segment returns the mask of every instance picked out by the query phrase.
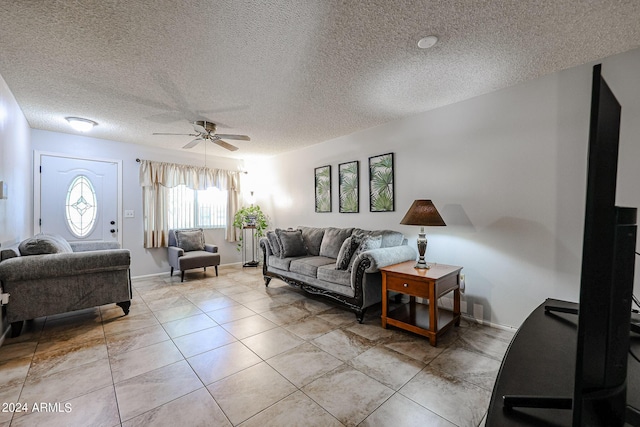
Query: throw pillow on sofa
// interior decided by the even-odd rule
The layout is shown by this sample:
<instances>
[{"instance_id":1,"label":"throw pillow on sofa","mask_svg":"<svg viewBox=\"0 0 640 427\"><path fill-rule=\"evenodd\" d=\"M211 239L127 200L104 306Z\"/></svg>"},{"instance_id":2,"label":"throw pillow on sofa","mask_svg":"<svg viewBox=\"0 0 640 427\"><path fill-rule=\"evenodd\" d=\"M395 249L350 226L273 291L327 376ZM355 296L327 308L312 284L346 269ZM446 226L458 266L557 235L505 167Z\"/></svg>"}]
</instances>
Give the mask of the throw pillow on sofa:
<instances>
[{"instance_id":1,"label":"throw pillow on sofa","mask_svg":"<svg viewBox=\"0 0 640 427\"><path fill-rule=\"evenodd\" d=\"M356 258L362 253L366 251L380 248L382 243L382 236L378 235L379 236L372 236L368 235L363 237L361 242L355 251L348 265L348 270L351 270Z\"/></svg>"},{"instance_id":2,"label":"throw pillow on sofa","mask_svg":"<svg viewBox=\"0 0 640 427\"><path fill-rule=\"evenodd\" d=\"M303 239L307 248L308 254L314 256L318 256L320 253L320 249L325 231L325 228L320 228L300 226L296 228L301 229Z\"/></svg>"},{"instance_id":3,"label":"throw pillow on sofa","mask_svg":"<svg viewBox=\"0 0 640 427\"><path fill-rule=\"evenodd\" d=\"M268 231L266 235L266 236L268 240L271 251L275 257L280 257L281 255L281 244L279 241L277 234L273 231Z\"/></svg>"},{"instance_id":4,"label":"throw pillow on sofa","mask_svg":"<svg viewBox=\"0 0 640 427\"><path fill-rule=\"evenodd\" d=\"M71 247L65 239L58 235L38 234L36 236L26 239L20 243L18 248L22 256L46 254L65 253L69 253L73 252Z\"/></svg>"},{"instance_id":5,"label":"throw pillow on sofa","mask_svg":"<svg viewBox=\"0 0 640 427\"><path fill-rule=\"evenodd\" d=\"M204 250L205 246L204 233L202 229L198 229L196 230L179 230L175 232L177 246L184 250L186 252L200 250Z\"/></svg>"},{"instance_id":6,"label":"throw pillow on sofa","mask_svg":"<svg viewBox=\"0 0 640 427\"><path fill-rule=\"evenodd\" d=\"M360 234L353 234L344 241L340 249L336 262L336 270L347 270L353 255L361 243L364 236Z\"/></svg>"},{"instance_id":7,"label":"throw pillow on sofa","mask_svg":"<svg viewBox=\"0 0 640 427\"><path fill-rule=\"evenodd\" d=\"M302 237L302 230L286 230L276 229L276 233L282 246L281 249L281 258L303 256L307 254L307 250Z\"/></svg>"},{"instance_id":8,"label":"throw pillow on sofa","mask_svg":"<svg viewBox=\"0 0 640 427\"><path fill-rule=\"evenodd\" d=\"M330 227L326 229L321 243L319 255L325 257L337 259L340 250L344 241L352 234L353 228L338 228Z\"/></svg>"}]
</instances>

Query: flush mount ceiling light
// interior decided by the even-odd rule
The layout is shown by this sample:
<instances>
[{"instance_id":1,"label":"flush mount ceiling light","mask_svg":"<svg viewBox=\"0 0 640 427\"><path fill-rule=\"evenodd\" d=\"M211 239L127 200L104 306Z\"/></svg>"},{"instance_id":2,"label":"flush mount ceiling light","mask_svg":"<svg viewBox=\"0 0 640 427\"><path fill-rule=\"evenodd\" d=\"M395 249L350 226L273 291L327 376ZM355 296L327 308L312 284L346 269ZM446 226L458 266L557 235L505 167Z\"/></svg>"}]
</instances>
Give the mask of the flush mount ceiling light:
<instances>
[{"instance_id":1,"label":"flush mount ceiling light","mask_svg":"<svg viewBox=\"0 0 640 427\"><path fill-rule=\"evenodd\" d=\"M430 35L423 38L418 41L418 47L422 49L427 49L432 47L437 43L438 39L439 38L434 35Z\"/></svg>"},{"instance_id":2,"label":"flush mount ceiling light","mask_svg":"<svg viewBox=\"0 0 640 427\"><path fill-rule=\"evenodd\" d=\"M65 117L66 121L69 123L72 128L80 132L86 132L90 131L93 127L97 125L98 123L94 121L88 119L76 117Z\"/></svg>"}]
</instances>

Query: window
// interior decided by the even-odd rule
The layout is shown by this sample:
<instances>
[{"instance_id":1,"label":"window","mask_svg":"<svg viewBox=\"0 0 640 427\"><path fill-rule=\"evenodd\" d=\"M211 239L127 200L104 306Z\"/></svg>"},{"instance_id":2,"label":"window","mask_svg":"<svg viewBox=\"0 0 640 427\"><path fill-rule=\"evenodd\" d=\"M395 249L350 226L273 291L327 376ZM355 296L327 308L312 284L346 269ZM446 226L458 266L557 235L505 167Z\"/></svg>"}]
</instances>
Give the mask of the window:
<instances>
[{"instance_id":1,"label":"window","mask_svg":"<svg viewBox=\"0 0 640 427\"><path fill-rule=\"evenodd\" d=\"M68 188L65 207L65 215L68 226L73 235L79 238L83 238L90 234L96 224L97 210L97 202L95 190L90 180L85 175L78 175L72 182Z\"/></svg>"},{"instance_id":2,"label":"window","mask_svg":"<svg viewBox=\"0 0 640 427\"><path fill-rule=\"evenodd\" d=\"M169 206L168 217L168 226L171 228L190 228L194 227L209 228L225 228L227 220L227 192L214 187L209 188L205 190L194 190L182 185L171 188L167 188L167 205Z\"/></svg>"}]
</instances>

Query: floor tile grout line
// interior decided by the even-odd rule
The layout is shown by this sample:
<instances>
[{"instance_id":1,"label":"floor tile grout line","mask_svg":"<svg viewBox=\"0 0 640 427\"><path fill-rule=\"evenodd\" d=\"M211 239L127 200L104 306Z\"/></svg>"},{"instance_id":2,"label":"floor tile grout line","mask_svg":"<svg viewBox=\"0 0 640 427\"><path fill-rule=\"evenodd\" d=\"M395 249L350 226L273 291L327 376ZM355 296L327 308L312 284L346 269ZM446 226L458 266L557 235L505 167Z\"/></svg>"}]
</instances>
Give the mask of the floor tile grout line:
<instances>
[{"instance_id":1,"label":"floor tile grout line","mask_svg":"<svg viewBox=\"0 0 640 427\"><path fill-rule=\"evenodd\" d=\"M154 369L143 373L133 377L120 381L117 383L114 382L114 392L116 396L116 402L117 400L117 393L115 390L116 386L125 382L133 380L133 379L168 367L169 366L177 364L183 361L186 361L190 369L193 371L193 369L188 363L185 359L183 359ZM122 420L122 415L119 410L118 410L121 423L128 421L137 417L143 414L156 409L170 402L166 402L162 404L154 407L140 414L134 416L125 420ZM185 396L195 391L201 389L200 388L188 392L171 400L171 401L176 400ZM195 372L194 373L205 389L206 387L202 381Z\"/></svg>"},{"instance_id":2,"label":"floor tile grout line","mask_svg":"<svg viewBox=\"0 0 640 427\"><path fill-rule=\"evenodd\" d=\"M386 347L389 350L394 352L405 356L417 361L424 365L422 369L411 378L398 388L398 390L395 390L388 386L385 386L389 388L393 391L391 396L377 407L377 408L371 411L364 419L365 419L375 412L378 408L386 402L394 395L400 393L401 395L400 390L417 375L436 359L442 355L442 353L437 355L426 363L420 360L404 354L399 352L392 348ZM312 341L328 333L339 330L345 331L349 333L354 333L346 329L354 326L354 323L338 324L332 323L330 327L335 328L330 331L323 334L317 337L309 338L304 338L294 333L297 337L301 339L303 343L311 343L313 346L326 353L327 352ZM244 343L241 341L259 334L266 332L278 329L292 333L286 327L290 322L281 324L275 323L275 326L266 331L261 331L243 338L241 339L232 335L236 340L240 342L248 349L258 357L261 362L266 362L270 367L268 360L270 358L263 358L256 353ZM346 365L347 366L358 371L372 379L382 384L379 380L359 370L354 366L349 363L354 359L350 357L350 359L346 361L340 360L341 364L340 366ZM197 332L202 332L200 331L193 331L178 337L173 337L169 336L168 340L171 340L172 342L180 352L182 359L180 360L185 360L188 362L187 358L184 354L176 344L175 341L177 338L185 336ZM31 352L31 358L32 362L34 357L37 350L37 346L41 343L42 332L46 326L46 322L39 330L38 337L38 344L36 344L36 348L32 354ZM373 346L372 348L385 346L385 344L390 342L386 340L374 339L375 340L370 340ZM142 303L147 306L147 310L151 313L160 326L163 325L158 318L155 311L150 309L143 298L140 298ZM106 345L106 336L107 336L104 325L104 313L101 311L99 311L100 317L102 321L101 324L103 336L104 340ZM461 347L465 350L473 352L477 354L482 355L486 357L491 358L488 354L484 353L473 348ZM311 312L302 318L304 319L308 318L329 310L334 307L328 307L324 310L319 312ZM476 387L482 389L483 387L477 385L472 383L470 383L463 378L461 378L456 375L449 374L445 372L448 375L450 375L466 383L471 384ZM108 354L111 377L112 375L112 384L114 388L115 393L115 384L113 374L113 368L111 364L111 359ZM253 300L243 302L237 301L239 305L248 310L253 311L253 310L243 304L252 302ZM251 281L245 281L247 282L242 282L242 286L248 286L253 288L253 290L258 289L258 286L254 286L249 283ZM215 326L221 326L222 324L218 322L207 314L210 312L202 312L206 315L215 323ZM451 348L459 340L459 336L455 338L457 339L448 344L448 348ZM261 314L263 314L270 310L266 310L261 313L255 313L268 321L271 321L266 317ZM285 303L285 305L290 306L301 300L296 300ZM294 391L285 397L281 398L278 402L279 402L289 396L296 392ZM498 340L498 337L487 336L489 338L494 340ZM193 367L189 364L190 368L194 373L197 376ZM302 391L306 395L302 389L294 385L297 390ZM326 373L321 376L313 380L315 381L323 376L327 374ZM198 377L202 385L206 388L203 383L199 376ZM367 339L367 337L359 334L356 334ZM230 298L228 295L220 293L228 298ZM291 382L287 378L283 376L290 384ZM21 390L21 394L24 387L24 381ZM202 287L206 286L206 283L203 283ZM316 402L320 407L324 409L323 407ZM270 296L265 296L265 300ZM274 357L278 355L274 355L269 357ZM275 296L271 295L271 299ZM277 370L278 374L282 376ZM240 295L245 292L241 292ZM186 317L192 317L191 315ZM174 320L180 320L179 318ZM236 321L241 319L235 319ZM30 364L30 370L32 365ZM238 373L243 371L243 370L239 371ZM417 404L421 407L422 405ZM210 311L215 311L214 309ZM177 361L173 363L178 363ZM437 370L443 372L445 371ZM220 379L216 381L223 380ZM271 405L272 407L275 403ZM217 348L221 346L215 347ZM194 357L194 355L190 357Z\"/></svg>"},{"instance_id":3,"label":"floor tile grout line","mask_svg":"<svg viewBox=\"0 0 640 427\"><path fill-rule=\"evenodd\" d=\"M475 388L481 389L482 391L486 391L491 392L491 390L487 390L484 388L463 379L455 375L446 372L441 370L434 367L430 367L428 363L428 365L424 367L421 371L416 374L416 376L422 372L427 369L432 369L432 370L440 372L445 375L452 377L469 385ZM401 387L397 392L401 394L404 397L412 401L422 407L434 413L440 417L447 420L453 424L458 425L454 421L450 420L428 408L424 407L423 405L400 392L402 389ZM486 409L483 415L483 418L486 413Z\"/></svg>"},{"instance_id":4,"label":"floor tile grout line","mask_svg":"<svg viewBox=\"0 0 640 427\"><path fill-rule=\"evenodd\" d=\"M459 379L459 380L478 388L479 388L486 391L492 392L493 386L492 384L491 390L488 390L484 387L477 384L475 384L459 376L442 370L435 367L431 367L432 369L453 377ZM440 354L435 358L429 362L428 366L439 357L443 355L446 351L450 349L453 344L453 342L445 351ZM495 384L495 379L493 381Z\"/></svg>"},{"instance_id":5,"label":"floor tile grout line","mask_svg":"<svg viewBox=\"0 0 640 427\"><path fill-rule=\"evenodd\" d=\"M253 367L254 367L261 363L267 364L265 360L261 359L261 362L243 369L228 376L215 381L205 387L216 403L224 413L227 418L232 425L239 425L256 416L260 413L273 406L300 390L289 380L268 364L266 365L275 371L296 389L290 393L286 396L282 398L265 408L252 415L236 424L232 423L229 417L217 400L215 398L208 387L220 381L222 381Z\"/></svg>"},{"instance_id":6,"label":"floor tile grout line","mask_svg":"<svg viewBox=\"0 0 640 427\"><path fill-rule=\"evenodd\" d=\"M29 375L29 371L33 368L33 360L37 351L37 348L40 343L41 337L41 333L38 337L38 343L34 351L27 374L23 383L21 389L18 399L19 402L21 397ZM96 389L82 393L76 396L71 397L67 399L61 403L65 403L101 389ZM100 324L103 334L103 338L105 338L105 348L106 346L106 339L104 336L104 330L102 320L102 314L98 308L98 312L100 316ZM15 413L13 413L9 425L10 426L13 424ZM45 319L42 329L43 330L46 325L48 320L48 315ZM60 371L56 372L55 374L77 367L76 366ZM110 366L110 363L107 355L107 362ZM27 416L33 413L28 413L23 416ZM115 394L115 387L114 389L114 396ZM111 371L111 365L110 367L110 373ZM73 317L72 315L68 317ZM102 360L101 358L97 360ZM77 366L82 366L81 364Z\"/></svg>"},{"instance_id":7,"label":"floor tile grout line","mask_svg":"<svg viewBox=\"0 0 640 427\"><path fill-rule=\"evenodd\" d=\"M122 424L122 418L120 410L120 405L118 399L117 393L115 387L115 383L113 371L113 367L111 362L111 358L109 354L107 336L104 330L104 319L102 315L102 311L100 311L101 322L105 341L105 345L107 353L107 359L109 366L109 370L111 378L111 385L113 392L113 394L115 401L118 418L121 426Z\"/></svg>"},{"instance_id":8,"label":"floor tile grout line","mask_svg":"<svg viewBox=\"0 0 640 427\"><path fill-rule=\"evenodd\" d=\"M450 423L456 426L461 427L457 423L438 413L424 406L410 397L403 394L398 389L397 394L398 394L404 398L408 399L409 400L417 405L434 414L440 418L445 420Z\"/></svg>"}]
</instances>

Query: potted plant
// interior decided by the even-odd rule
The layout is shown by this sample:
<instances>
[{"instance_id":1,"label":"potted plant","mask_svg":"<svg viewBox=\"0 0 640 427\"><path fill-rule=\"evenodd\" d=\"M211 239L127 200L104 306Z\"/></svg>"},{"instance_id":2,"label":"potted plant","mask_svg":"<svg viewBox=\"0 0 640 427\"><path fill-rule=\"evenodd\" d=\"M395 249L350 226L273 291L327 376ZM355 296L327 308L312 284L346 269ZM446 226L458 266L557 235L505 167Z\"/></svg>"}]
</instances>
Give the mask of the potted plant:
<instances>
[{"instance_id":1,"label":"potted plant","mask_svg":"<svg viewBox=\"0 0 640 427\"><path fill-rule=\"evenodd\" d=\"M251 227L255 227L255 235L258 239L265 236L265 232L268 226L268 219L261 209L259 205L251 205L240 209L235 213L233 226L240 229L250 226ZM238 245L238 251L241 251L242 233L240 236L240 242Z\"/></svg>"}]
</instances>

